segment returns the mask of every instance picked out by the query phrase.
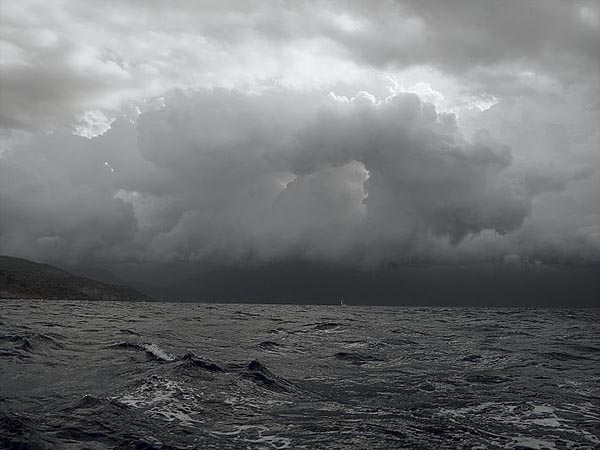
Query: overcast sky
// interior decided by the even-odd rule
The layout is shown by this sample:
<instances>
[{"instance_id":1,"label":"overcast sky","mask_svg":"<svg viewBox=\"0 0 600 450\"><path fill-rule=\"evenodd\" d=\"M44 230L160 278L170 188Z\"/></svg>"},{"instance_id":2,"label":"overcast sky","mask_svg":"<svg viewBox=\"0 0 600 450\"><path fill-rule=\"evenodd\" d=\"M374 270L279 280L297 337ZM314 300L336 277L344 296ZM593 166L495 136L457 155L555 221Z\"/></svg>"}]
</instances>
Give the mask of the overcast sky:
<instances>
[{"instance_id":1,"label":"overcast sky","mask_svg":"<svg viewBox=\"0 0 600 450\"><path fill-rule=\"evenodd\" d=\"M291 1L59 1L2 0L0 27L0 253L71 265L165 264L190 262L204 266L252 267L296 260L369 269L391 264L446 265L473 264L586 266L600 261L600 1L569 1Z\"/></svg>"}]
</instances>

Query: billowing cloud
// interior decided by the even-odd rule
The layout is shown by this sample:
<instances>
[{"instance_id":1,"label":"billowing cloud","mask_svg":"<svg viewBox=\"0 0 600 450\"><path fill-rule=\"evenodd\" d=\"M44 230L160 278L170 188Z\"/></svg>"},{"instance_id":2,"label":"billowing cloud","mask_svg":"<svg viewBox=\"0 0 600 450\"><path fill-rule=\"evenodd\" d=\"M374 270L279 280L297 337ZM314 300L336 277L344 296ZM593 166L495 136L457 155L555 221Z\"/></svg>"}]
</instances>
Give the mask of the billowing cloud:
<instances>
[{"instance_id":1,"label":"billowing cloud","mask_svg":"<svg viewBox=\"0 0 600 450\"><path fill-rule=\"evenodd\" d=\"M508 7L492 1L431 2L427 1L336 2L182 1L174 4L154 1L22 1L3 4L0 30L0 252L57 262L127 267L155 267L164 263L252 267L300 260L363 268L400 264L457 264L490 261L512 267L541 264L588 265L599 262L600 186L600 107L599 2L591 0L515 2Z\"/></svg>"},{"instance_id":2,"label":"billowing cloud","mask_svg":"<svg viewBox=\"0 0 600 450\"><path fill-rule=\"evenodd\" d=\"M531 212L534 198L547 192L559 193L590 175L590 168L573 172L545 170L515 163L510 148L483 129L466 139L454 114L437 112L435 106L408 92L378 99L363 91L352 98L281 91L260 95L213 89L190 95L175 93L165 99L165 107L141 114L135 124L122 120L106 134L91 140L75 136L55 134L12 150L1 159L4 176L2 238L3 250L45 256L62 254L65 259L89 258L154 262L197 261L209 264L251 265L281 260L301 259L367 266L415 261L443 261L500 260L506 253L524 251L524 256L534 259L546 257L545 235L521 249L518 236ZM594 228L572 229L573 239L595 239ZM481 235L490 232L493 240L513 240L509 244L490 246ZM585 259L597 259L597 251L575 252Z\"/></svg>"}]
</instances>

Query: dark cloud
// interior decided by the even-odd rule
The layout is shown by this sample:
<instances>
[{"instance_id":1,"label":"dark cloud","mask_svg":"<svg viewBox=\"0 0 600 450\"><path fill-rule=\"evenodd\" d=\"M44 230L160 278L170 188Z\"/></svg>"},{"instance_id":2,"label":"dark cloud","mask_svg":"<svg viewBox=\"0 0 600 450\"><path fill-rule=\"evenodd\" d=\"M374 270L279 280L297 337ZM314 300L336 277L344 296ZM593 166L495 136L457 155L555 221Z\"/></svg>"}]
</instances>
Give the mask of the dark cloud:
<instances>
[{"instance_id":1,"label":"dark cloud","mask_svg":"<svg viewBox=\"0 0 600 450\"><path fill-rule=\"evenodd\" d=\"M142 279L167 267L249 271L295 263L350 272L399 265L456 265L491 262L512 268L545 265L594 267L600 259L600 99L600 3L591 0L510 2L458 1L222 2L92 1L49 2L25 0L4 5L0 31L0 252L60 263L109 267Z\"/></svg>"},{"instance_id":2,"label":"dark cloud","mask_svg":"<svg viewBox=\"0 0 600 450\"><path fill-rule=\"evenodd\" d=\"M377 66L431 65L449 73L469 78L473 88L497 95L506 92L521 93L526 88L535 90L541 88L527 78L539 79L547 76L549 82L570 83L583 81L598 84L600 67L600 54L597 44L600 40L599 14L600 4L596 1L567 2L561 1L543 1L511 2L510 6L499 2L470 0L451 2L402 0L395 2L383 2L377 6L355 4L356 9L351 8L344 13L348 22L355 26L341 27L335 21L325 24L326 33L345 45L349 52Z\"/></svg>"},{"instance_id":3,"label":"dark cloud","mask_svg":"<svg viewBox=\"0 0 600 450\"><path fill-rule=\"evenodd\" d=\"M165 262L184 260L213 264L254 265L275 261L303 259L369 267L413 261L444 261L501 260L505 254L518 250L518 233L531 210L533 198L546 192L562 192L569 183L590 174L545 171L515 164L509 147L495 140L488 131L480 130L470 139L464 138L454 115L440 112L414 94L398 94L379 101L364 92L351 99L329 95L302 95L283 91L259 96L232 91L212 90L190 95L175 93L166 99L166 107L141 114L136 125L122 121L103 136L91 140L59 134L38 139L4 154L0 161L3 173L2 251L46 258ZM545 253L531 246L523 256L534 260ZM489 247L487 232L492 240L517 239L511 242ZM597 257L593 250L584 259Z\"/></svg>"},{"instance_id":4,"label":"dark cloud","mask_svg":"<svg viewBox=\"0 0 600 450\"><path fill-rule=\"evenodd\" d=\"M509 148L497 143L484 130L476 135L474 142L468 142L462 137L453 115L444 114L438 115L433 105L422 101L414 94L392 96L379 104L367 96L359 96L351 102L338 101L333 108L319 111L311 126L303 130L298 142L293 167L300 165L301 170L325 163L340 165L354 160L360 162L368 173L368 178L365 182L365 199L366 226L375 234L391 234L392 241L406 241L422 233L449 237L454 245L468 234L488 229L503 233L513 230L520 225L529 209L530 193L526 186L519 185L509 170L512 160Z\"/></svg>"}]
</instances>

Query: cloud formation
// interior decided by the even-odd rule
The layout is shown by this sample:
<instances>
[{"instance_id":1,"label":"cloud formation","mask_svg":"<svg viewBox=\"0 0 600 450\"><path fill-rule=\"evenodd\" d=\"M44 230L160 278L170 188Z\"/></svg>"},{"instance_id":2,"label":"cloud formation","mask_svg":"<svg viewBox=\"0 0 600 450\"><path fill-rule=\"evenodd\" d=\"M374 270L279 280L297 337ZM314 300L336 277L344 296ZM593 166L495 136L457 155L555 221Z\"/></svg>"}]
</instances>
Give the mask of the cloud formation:
<instances>
[{"instance_id":1,"label":"cloud formation","mask_svg":"<svg viewBox=\"0 0 600 450\"><path fill-rule=\"evenodd\" d=\"M497 260L514 250L515 243L501 243L506 239L515 239L532 210L532 199L547 192L562 192L570 184L589 177L588 171L570 172L545 171L515 164L510 148L483 129L466 139L453 113L437 113L435 106L410 93L399 93L380 100L363 91L351 99L333 94L318 96L283 91L260 95L212 89L190 95L177 92L166 98L164 107L141 114L135 124L121 120L103 136L90 140L67 134L47 136L4 154L0 162L3 171L1 241L3 251L68 260L87 258L156 262L197 261L209 264L253 265L280 260L300 259L376 267L388 263ZM532 246L524 257L541 258L545 252ZM594 239L594 228L576 231ZM595 260L598 252L588 249L586 257Z\"/></svg>"},{"instance_id":2,"label":"cloud formation","mask_svg":"<svg viewBox=\"0 0 600 450\"><path fill-rule=\"evenodd\" d=\"M57 262L102 264L158 264L182 261L213 265L249 266L297 260L333 263L365 268L393 264L448 264L493 261L512 266L519 263L594 264L600 260L600 151L600 73L598 1L515 2L509 8L496 2L383 1L368 5L363 2L224 2L86 1L47 2L26 0L4 4L0 48L0 252Z\"/></svg>"},{"instance_id":3,"label":"cloud formation","mask_svg":"<svg viewBox=\"0 0 600 450\"><path fill-rule=\"evenodd\" d=\"M401 0L383 0L374 5L360 1L304 2L280 1L179 1L175 4L156 1L115 2L98 0L49 2L38 0L24 0L3 4L1 24L2 107L0 118L3 127L48 130L62 127L88 137L104 132L118 112L137 108L174 88L203 88L218 87L260 90L270 87L301 88L350 83L360 84L377 72L402 77L405 71L415 67L437 70L436 80L448 76L463 95L492 96L550 95L554 91L573 90L573 86L583 86L595 96L598 108L600 77L600 57L598 53L600 4L594 0L566 2L557 0L514 2L508 7L497 2L465 0L450 2Z\"/></svg>"}]
</instances>

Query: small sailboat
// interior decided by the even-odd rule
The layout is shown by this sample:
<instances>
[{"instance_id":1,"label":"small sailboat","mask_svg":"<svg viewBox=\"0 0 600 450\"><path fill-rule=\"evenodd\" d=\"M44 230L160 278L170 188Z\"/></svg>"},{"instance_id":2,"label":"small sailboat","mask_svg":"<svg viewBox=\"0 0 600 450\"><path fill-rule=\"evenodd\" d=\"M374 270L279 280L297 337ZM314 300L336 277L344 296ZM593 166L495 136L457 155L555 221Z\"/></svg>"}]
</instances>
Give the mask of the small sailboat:
<instances>
[{"instance_id":1,"label":"small sailboat","mask_svg":"<svg viewBox=\"0 0 600 450\"><path fill-rule=\"evenodd\" d=\"M343 295L340 300L340 304L341 306L345 306Z\"/></svg>"}]
</instances>

